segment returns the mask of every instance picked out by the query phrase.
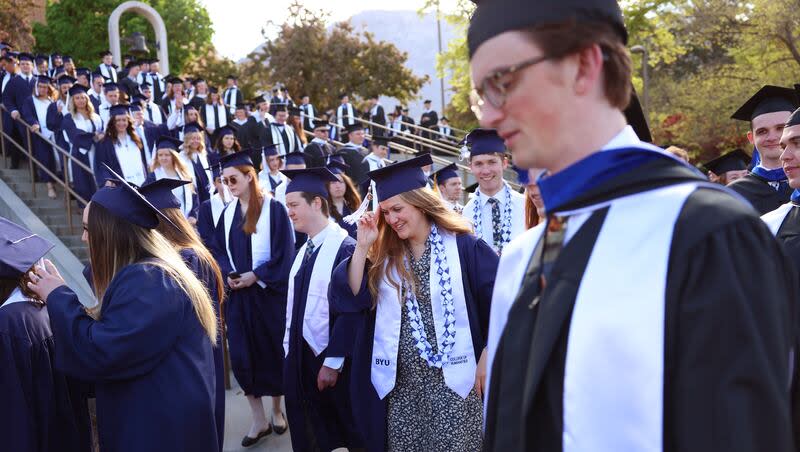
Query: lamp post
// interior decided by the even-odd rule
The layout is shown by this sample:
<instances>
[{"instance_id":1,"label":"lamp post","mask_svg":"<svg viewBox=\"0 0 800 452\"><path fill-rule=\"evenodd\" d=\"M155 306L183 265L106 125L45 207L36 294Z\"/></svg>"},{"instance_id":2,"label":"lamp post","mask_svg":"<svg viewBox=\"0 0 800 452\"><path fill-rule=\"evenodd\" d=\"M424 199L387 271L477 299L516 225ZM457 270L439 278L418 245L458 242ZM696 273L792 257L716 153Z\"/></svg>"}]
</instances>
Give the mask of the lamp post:
<instances>
[{"instance_id":1,"label":"lamp post","mask_svg":"<svg viewBox=\"0 0 800 452\"><path fill-rule=\"evenodd\" d=\"M648 60L649 54L647 48L641 45L636 45L629 50L633 53L641 53L642 57L642 64L641 68L643 83L643 87L642 100L645 117L649 123L649 72Z\"/></svg>"}]
</instances>

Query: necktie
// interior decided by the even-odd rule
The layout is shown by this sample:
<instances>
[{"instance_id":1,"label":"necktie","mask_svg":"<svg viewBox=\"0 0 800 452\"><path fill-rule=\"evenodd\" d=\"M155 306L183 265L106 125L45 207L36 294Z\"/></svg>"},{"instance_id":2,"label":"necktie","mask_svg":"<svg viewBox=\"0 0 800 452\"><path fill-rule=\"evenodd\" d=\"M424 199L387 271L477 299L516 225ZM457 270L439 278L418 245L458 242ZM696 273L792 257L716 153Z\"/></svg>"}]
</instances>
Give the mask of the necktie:
<instances>
[{"instance_id":1,"label":"necktie","mask_svg":"<svg viewBox=\"0 0 800 452\"><path fill-rule=\"evenodd\" d=\"M219 115L217 105L212 105L213 113L215 128L219 128L220 126L219 119Z\"/></svg>"},{"instance_id":2,"label":"necktie","mask_svg":"<svg viewBox=\"0 0 800 452\"><path fill-rule=\"evenodd\" d=\"M227 106L230 106L231 104L231 99L233 91L232 89L228 89L227 93L226 94L226 98L225 102Z\"/></svg>"},{"instance_id":3,"label":"necktie","mask_svg":"<svg viewBox=\"0 0 800 452\"><path fill-rule=\"evenodd\" d=\"M533 255L528 265L521 289L519 294L536 294L527 306L532 310L537 306L541 296L547 285L547 280L558 256L563 247L567 221L567 218L561 218L554 216L550 216L547 221L544 238L537 246Z\"/></svg>"},{"instance_id":4,"label":"necktie","mask_svg":"<svg viewBox=\"0 0 800 452\"><path fill-rule=\"evenodd\" d=\"M496 249L501 250L502 246L502 234L501 227L500 208L499 201L494 198L489 198L487 202L491 204L492 214L493 241Z\"/></svg>"},{"instance_id":5,"label":"necktie","mask_svg":"<svg viewBox=\"0 0 800 452\"><path fill-rule=\"evenodd\" d=\"M305 265L305 262L306 264L313 254L315 250L315 246L313 241L309 238L307 242L306 250L304 255L303 262Z\"/></svg>"},{"instance_id":6,"label":"necktie","mask_svg":"<svg viewBox=\"0 0 800 452\"><path fill-rule=\"evenodd\" d=\"M286 153L290 152L290 144L287 132L286 133L285 127L279 127L279 132L284 143L284 145Z\"/></svg>"},{"instance_id":7,"label":"necktie","mask_svg":"<svg viewBox=\"0 0 800 452\"><path fill-rule=\"evenodd\" d=\"M153 119L152 108L150 105L147 105L147 110L149 118L149 119L152 123Z\"/></svg>"}]
</instances>

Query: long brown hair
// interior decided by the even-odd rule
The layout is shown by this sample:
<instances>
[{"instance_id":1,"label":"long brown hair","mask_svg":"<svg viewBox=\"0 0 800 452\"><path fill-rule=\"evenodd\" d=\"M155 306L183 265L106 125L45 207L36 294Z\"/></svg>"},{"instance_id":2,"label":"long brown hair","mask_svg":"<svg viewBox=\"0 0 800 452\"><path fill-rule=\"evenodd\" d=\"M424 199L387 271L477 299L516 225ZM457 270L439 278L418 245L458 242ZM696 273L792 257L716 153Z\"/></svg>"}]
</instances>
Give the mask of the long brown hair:
<instances>
[{"instance_id":1,"label":"long brown hair","mask_svg":"<svg viewBox=\"0 0 800 452\"><path fill-rule=\"evenodd\" d=\"M248 185L250 193L248 204L246 217L243 226L243 231L247 234L252 234L256 232L256 226L259 219L264 201L264 195L261 190L258 181L258 177L253 166L248 165L243 165L234 167L245 176L250 175L251 179Z\"/></svg>"},{"instance_id":2,"label":"long brown hair","mask_svg":"<svg viewBox=\"0 0 800 452\"><path fill-rule=\"evenodd\" d=\"M212 343L216 345L217 333L217 318L213 310L213 304L207 290L185 263L173 246L158 231L146 229L128 222L112 214L104 206L90 201L88 216L88 236L90 260L92 264L93 283L95 294L99 303L91 312L92 316L98 319L102 316L103 297L114 276L125 267L148 259L150 264L161 268L189 298L199 321Z\"/></svg>"},{"instance_id":3,"label":"long brown hair","mask_svg":"<svg viewBox=\"0 0 800 452\"><path fill-rule=\"evenodd\" d=\"M342 178L341 182L345 184L344 204L352 211L357 210L362 201L362 200L351 179L346 174L342 173L338 175ZM342 220L343 215L336 207L330 194L330 184L334 182L328 182L327 184L328 194L328 200L331 215L337 222Z\"/></svg>"},{"instance_id":4,"label":"long brown hair","mask_svg":"<svg viewBox=\"0 0 800 452\"><path fill-rule=\"evenodd\" d=\"M378 236L368 252L369 259L373 263L368 272L368 287L374 300L377 296L381 281L384 277L384 268L394 267L398 275L405 280L413 283L413 279L404 264L404 256L406 252L406 245L386 222L383 215L379 213L377 217ZM445 205L439 196L426 187L399 194L400 199L422 212L428 220L439 228L456 234L473 232L470 225L464 218ZM395 281L390 272L386 277L389 283L400 291L400 281Z\"/></svg>"},{"instance_id":5,"label":"long brown hair","mask_svg":"<svg viewBox=\"0 0 800 452\"><path fill-rule=\"evenodd\" d=\"M144 146L141 140L136 133L133 127L133 121L130 115L126 114L125 117L127 121L126 132L127 134L140 150L142 150ZM105 136L109 138L113 142L117 142L120 138L117 131L115 126L116 116L111 116L108 124L106 128Z\"/></svg>"},{"instance_id":6,"label":"long brown hair","mask_svg":"<svg viewBox=\"0 0 800 452\"><path fill-rule=\"evenodd\" d=\"M20 289L21 293L26 297L43 305L44 301L39 298L27 285L28 282L31 282L29 274L33 269L33 267L25 272L18 278L0 278L0 306L2 306L15 289Z\"/></svg>"},{"instance_id":7,"label":"long brown hair","mask_svg":"<svg viewBox=\"0 0 800 452\"><path fill-rule=\"evenodd\" d=\"M524 193L525 199L524 209L525 227L527 230L539 224L540 220L537 210L532 200L527 188L526 188Z\"/></svg>"},{"instance_id":8,"label":"long brown hair","mask_svg":"<svg viewBox=\"0 0 800 452\"><path fill-rule=\"evenodd\" d=\"M158 151L167 150L170 152L174 171L179 175L182 180L192 181L192 173L176 151L172 149L164 148L156 149L156 150L150 170L151 172L155 172L156 169L162 166L158 159ZM196 192L194 185L194 183L188 185L192 193Z\"/></svg>"},{"instance_id":9,"label":"long brown hair","mask_svg":"<svg viewBox=\"0 0 800 452\"><path fill-rule=\"evenodd\" d=\"M309 144L305 133L305 129L303 128L302 121L300 116L290 116L288 121L287 121L294 131L296 135L300 140L303 145ZM294 119L297 118L298 122Z\"/></svg>"},{"instance_id":10,"label":"long brown hair","mask_svg":"<svg viewBox=\"0 0 800 452\"><path fill-rule=\"evenodd\" d=\"M214 149L221 154L221 157L228 154L223 154L224 150L222 147L222 140L224 137L224 135L220 135L215 141L214 145ZM232 148L234 152L239 152L241 149L241 145L235 135L233 135L234 141Z\"/></svg>"},{"instance_id":11,"label":"long brown hair","mask_svg":"<svg viewBox=\"0 0 800 452\"><path fill-rule=\"evenodd\" d=\"M213 277L216 281L217 289L217 298L221 305L225 297L224 283L220 267L207 248L202 242L193 226L188 222L180 209L176 208L166 208L160 210L179 228L176 228L161 219L156 230L160 233L175 246L176 250L189 249L194 250L205 269L210 270L211 275L197 275L199 278L209 276Z\"/></svg>"}]
</instances>

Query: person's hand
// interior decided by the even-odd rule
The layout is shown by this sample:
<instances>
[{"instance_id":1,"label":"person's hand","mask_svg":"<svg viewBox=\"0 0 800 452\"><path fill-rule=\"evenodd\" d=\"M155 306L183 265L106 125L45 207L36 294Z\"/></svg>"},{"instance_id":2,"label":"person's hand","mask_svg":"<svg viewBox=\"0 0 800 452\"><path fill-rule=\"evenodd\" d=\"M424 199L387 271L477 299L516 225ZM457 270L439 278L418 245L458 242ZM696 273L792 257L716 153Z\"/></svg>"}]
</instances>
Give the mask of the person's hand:
<instances>
[{"instance_id":1,"label":"person's hand","mask_svg":"<svg viewBox=\"0 0 800 452\"><path fill-rule=\"evenodd\" d=\"M57 110L60 114L62 112L63 108L64 105L60 103L57 103Z\"/></svg>"},{"instance_id":2,"label":"person's hand","mask_svg":"<svg viewBox=\"0 0 800 452\"><path fill-rule=\"evenodd\" d=\"M28 275L30 280L27 284L28 288L32 290L38 297L41 301L46 301L50 293L57 288L65 284L64 280L52 262L45 258L44 263L44 268L40 265L36 265L33 270Z\"/></svg>"},{"instance_id":3,"label":"person's hand","mask_svg":"<svg viewBox=\"0 0 800 452\"><path fill-rule=\"evenodd\" d=\"M12 118L15 122L18 118L19 120L19 112L16 110L15 110L11 112L11 120Z\"/></svg>"},{"instance_id":4,"label":"person's hand","mask_svg":"<svg viewBox=\"0 0 800 452\"><path fill-rule=\"evenodd\" d=\"M189 223L189 224L193 225L193 226L197 224L197 219L194 217L188 217L187 220Z\"/></svg>"},{"instance_id":5,"label":"person's hand","mask_svg":"<svg viewBox=\"0 0 800 452\"><path fill-rule=\"evenodd\" d=\"M38 132L40 130L40 126L37 124L35 124L31 126L31 130L34 132Z\"/></svg>"},{"instance_id":6,"label":"person's hand","mask_svg":"<svg viewBox=\"0 0 800 452\"><path fill-rule=\"evenodd\" d=\"M475 380L475 390L480 398L483 399L483 395L486 388L487 364L487 351L485 347L482 352L479 360L477 364Z\"/></svg>"},{"instance_id":7,"label":"person's hand","mask_svg":"<svg viewBox=\"0 0 800 452\"><path fill-rule=\"evenodd\" d=\"M340 373L336 370L323 365L320 369L317 380L318 389L320 392L328 388L333 388L336 384Z\"/></svg>"},{"instance_id":8,"label":"person's hand","mask_svg":"<svg viewBox=\"0 0 800 452\"><path fill-rule=\"evenodd\" d=\"M708 178L710 182L714 183L718 183L720 177L711 171L709 171L708 174Z\"/></svg>"},{"instance_id":9,"label":"person's hand","mask_svg":"<svg viewBox=\"0 0 800 452\"><path fill-rule=\"evenodd\" d=\"M232 289L237 290L249 287L256 283L258 279L252 271L241 274L240 278L234 279L228 278L228 284Z\"/></svg>"},{"instance_id":10,"label":"person's hand","mask_svg":"<svg viewBox=\"0 0 800 452\"><path fill-rule=\"evenodd\" d=\"M104 133L103 132L99 132L95 134L94 141L97 142L102 141L104 137Z\"/></svg>"},{"instance_id":11,"label":"person's hand","mask_svg":"<svg viewBox=\"0 0 800 452\"><path fill-rule=\"evenodd\" d=\"M368 212L357 222L357 246L365 250L369 249L371 245L375 242L378 236L377 219L374 212Z\"/></svg>"}]
</instances>

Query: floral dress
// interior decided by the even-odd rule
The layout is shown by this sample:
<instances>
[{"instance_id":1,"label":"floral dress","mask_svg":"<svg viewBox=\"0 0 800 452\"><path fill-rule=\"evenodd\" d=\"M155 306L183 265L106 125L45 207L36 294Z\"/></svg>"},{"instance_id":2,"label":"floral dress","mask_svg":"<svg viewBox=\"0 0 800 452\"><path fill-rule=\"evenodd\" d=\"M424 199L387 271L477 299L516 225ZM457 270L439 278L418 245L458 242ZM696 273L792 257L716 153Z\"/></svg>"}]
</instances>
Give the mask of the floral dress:
<instances>
[{"instance_id":1,"label":"floral dress","mask_svg":"<svg viewBox=\"0 0 800 452\"><path fill-rule=\"evenodd\" d=\"M446 385L442 369L429 366L419 355L405 305L402 307L396 382L394 389L387 395L387 451L457 451L461 452L480 451L482 443L482 402L473 388L465 400ZM415 280L415 292L425 330L436 354L438 347L435 332L430 290L431 243L429 238L424 252L420 259L416 261L409 252L409 260Z\"/></svg>"}]
</instances>

